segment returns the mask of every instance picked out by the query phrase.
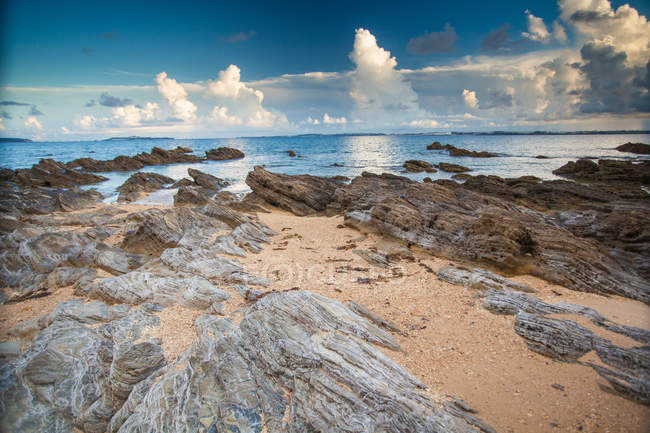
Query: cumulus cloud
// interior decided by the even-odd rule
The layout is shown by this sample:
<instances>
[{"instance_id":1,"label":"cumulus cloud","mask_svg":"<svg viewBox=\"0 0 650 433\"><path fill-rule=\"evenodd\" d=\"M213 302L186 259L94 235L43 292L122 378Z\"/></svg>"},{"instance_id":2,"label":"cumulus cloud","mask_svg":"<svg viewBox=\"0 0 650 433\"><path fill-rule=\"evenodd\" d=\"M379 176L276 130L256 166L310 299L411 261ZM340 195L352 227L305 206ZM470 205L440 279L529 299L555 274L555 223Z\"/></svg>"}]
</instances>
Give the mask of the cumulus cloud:
<instances>
[{"instance_id":1,"label":"cumulus cloud","mask_svg":"<svg viewBox=\"0 0 650 433\"><path fill-rule=\"evenodd\" d=\"M433 119L421 119L419 120L414 120L407 123L407 126L418 128L435 128L440 126L439 122Z\"/></svg>"},{"instance_id":2,"label":"cumulus cloud","mask_svg":"<svg viewBox=\"0 0 650 433\"><path fill-rule=\"evenodd\" d=\"M3 122L4 118L0 117L0 131L3 130L7 129L6 128L3 124Z\"/></svg>"},{"instance_id":3,"label":"cumulus cloud","mask_svg":"<svg viewBox=\"0 0 650 433\"><path fill-rule=\"evenodd\" d=\"M69 134L72 132L69 129L64 126L61 126L60 129L63 134Z\"/></svg>"},{"instance_id":4,"label":"cumulus cloud","mask_svg":"<svg viewBox=\"0 0 650 433\"><path fill-rule=\"evenodd\" d=\"M233 43L243 42L251 39L257 35L257 33L255 30L251 30L247 32L241 32L234 34L230 35L227 39L228 42Z\"/></svg>"},{"instance_id":5,"label":"cumulus cloud","mask_svg":"<svg viewBox=\"0 0 650 433\"><path fill-rule=\"evenodd\" d=\"M321 122L317 119L314 119L310 116L309 115L305 122L308 124L315 125L319 125L320 123Z\"/></svg>"},{"instance_id":6,"label":"cumulus cloud","mask_svg":"<svg viewBox=\"0 0 650 433\"><path fill-rule=\"evenodd\" d=\"M230 65L226 69L218 73L218 79L207 81L206 95L217 100L217 104L212 111L212 118L220 123L228 125L244 125L254 128L268 128L278 125L284 125L289 124L284 114L268 110L263 105L264 93L249 86L241 80L241 69L235 65Z\"/></svg>"},{"instance_id":7,"label":"cumulus cloud","mask_svg":"<svg viewBox=\"0 0 650 433\"><path fill-rule=\"evenodd\" d=\"M449 53L455 51L455 43L458 38L454 28L447 22L445 25L444 31L438 32L426 33L422 36L410 39L407 45L407 50L412 53L417 54Z\"/></svg>"},{"instance_id":8,"label":"cumulus cloud","mask_svg":"<svg viewBox=\"0 0 650 433\"><path fill-rule=\"evenodd\" d=\"M487 97L483 99L480 105L480 109L488 109L497 108L512 107L513 105L515 90L513 87L507 87L504 89L488 89Z\"/></svg>"},{"instance_id":9,"label":"cumulus cloud","mask_svg":"<svg viewBox=\"0 0 650 433\"><path fill-rule=\"evenodd\" d=\"M24 126L30 129L37 131L41 131L43 128L40 122L34 117L28 117L26 121L24 122Z\"/></svg>"},{"instance_id":10,"label":"cumulus cloud","mask_svg":"<svg viewBox=\"0 0 650 433\"><path fill-rule=\"evenodd\" d=\"M356 67L351 76L351 90L349 94L355 102L359 111L359 117L371 120L375 123L399 122L415 118L424 117L428 114L421 111L417 100L417 96L410 84L396 68L397 62L390 52L378 46L375 36L365 29L359 28L356 32L353 50L350 54L350 58Z\"/></svg>"},{"instance_id":11,"label":"cumulus cloud","mask_svg":"<svg viewBox=\"0 0 650 433\"><path fill-rule=\"evenodd\" d=\"M196 114L197 107L187 99L187 91L174 79L168 78L166 72L161 72L156 77L157 87L159 92L167 101L172 108L175 116L184 121L191 121L196 119Z\"/></svg>"},{"instance_id":12,"label":"cumulus cloud","mask_svg":"<svg viewBox=\"0 0 650 433\"><path fill-rule=\"evenodd\" d=\"M113 96L106 92L105 92L100 95L99 100L99 105L107 107L124 107L128 105L133 105L133 101L129 98L125 98L121 99L118 97ZM93 99L85 106L93 106L91 105L87 105L91 102L95 103Z\"/></svg>"},{"instance_id":13,"label":"cumulus cloud","mask_svg":"<svg viewBox=\"0 0 650 433\"><path fill-rule=\"evenodd\" d=\"M551 39L551 34L544 23L542 18L534 16L529 10L526 10L528 32L522 32L522 36L523 36L534 41L546 43Z\"/></svg>"},{"instance_id":14,"label":"cumulus cloud","mask_svg":"<svg viewBox=\"0 0 650 433\"><path fill-rule=\"evenodd\" d=\"M566 42L568 38L564 27L557 20L553 22L553 36L557 41L562 43Z\"/></svg>"},{"instance_id":15,"label":"cumulus cloud","mask_svg":"<svg viewBox=\"0 0 650 433\"><path fill-rule=\"evenodd\" d=\"M85 115L80 118L76 120L75 119L75 124L80 128L87 130L91 130L96 128L95 127L100 123L96 117L92 115Z\"/></svg>"},{"instance_id":16,"label":"cumulus cloud","mask_svg":"<svg viewBox=\"0 0 650 433\"><path fill-rule=\"evenodd\" d=\"M471 108L475 108L477 107L479 102L475 91L471 91L467 89L463 89L462 93L462 97L464 102L467 107Z\"/></svg>"},{"instance_id":17,"label":"cumulus cloud","mask_svg":"<svg viewBox=\"0 0 650 433\"><path fill-rule=\"evenodd\" d=\"M145 122L149 122L156 119L159 108L158 104L149 102L148 101L144 107L137 106L132 104L128 105L115 107L113 110L113 120L118 124L124 126L137 126Z\"/></svg>"},{"instance_id":18,"label":"cumulus cloud","mask_svg":"<svg viewBox=\"0 0 650 433\"><path fill-rule=\"evenodd\" d=\"M327 114L329 113L325 113L323 117L323 123L326 124L346 124L347 122L347 118L343 116L341 117L332 117Z\"/></svg>"}]
</instances>

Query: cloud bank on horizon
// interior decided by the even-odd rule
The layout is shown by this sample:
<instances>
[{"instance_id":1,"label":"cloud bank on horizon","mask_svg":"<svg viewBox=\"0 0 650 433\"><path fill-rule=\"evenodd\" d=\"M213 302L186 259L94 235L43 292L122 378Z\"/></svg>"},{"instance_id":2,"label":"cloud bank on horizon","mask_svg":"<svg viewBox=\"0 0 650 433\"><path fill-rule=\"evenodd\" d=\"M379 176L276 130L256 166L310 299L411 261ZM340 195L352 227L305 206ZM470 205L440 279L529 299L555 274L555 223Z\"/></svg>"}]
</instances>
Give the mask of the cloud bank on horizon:
<instances>
[{"instance_id":1,"label":"cloud bank on horizon","mask_svg":"<svg viewBox=\"0 0 650 433\"><path fill-rule=\"evenodd\" d=\"M96 86L27 88L6 86L1 89L0 135L37 138L70 139L122 134L187 137L208 137L234 135L391 131L398 132L546 129L551 130L598 129L650 129L650 22L634 8L626 4L614 9L609 0L559 0L557 20L546 23L531 10L525 10L527 30L513 37L507 24L485 35L480 53L449 60L447 64L400 70L397 59L377 40L371 29L357 28L349 57L353 68L345 71L286 74L250 82L242 81L242 70L234 64L201 81L181 82L161 70L147 86ZM449 22L442 31L415 35L406 42L407 51L419 55L454 52L456 41L462 37ZM256 36L254 30L233 38L239 43ZM45 114L36 107L49 105Z\"/></svg>"}]
</instances>

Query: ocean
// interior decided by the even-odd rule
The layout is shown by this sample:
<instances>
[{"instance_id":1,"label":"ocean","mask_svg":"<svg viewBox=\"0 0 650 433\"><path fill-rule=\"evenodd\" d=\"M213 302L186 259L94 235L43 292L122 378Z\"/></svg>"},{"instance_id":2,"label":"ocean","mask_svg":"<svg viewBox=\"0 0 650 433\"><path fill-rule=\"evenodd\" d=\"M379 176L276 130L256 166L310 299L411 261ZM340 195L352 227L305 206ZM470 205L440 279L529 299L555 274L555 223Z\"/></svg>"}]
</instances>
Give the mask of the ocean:
<instances>
[{"instance_id":1,"label":"ocean","mask_svg":"<svg viewBox=\"0 0 650 433\"><path fill-rule=\"evenodd\" d=\"M245 159L147 167L141 171L161 173L177 180L187 176L187 169L192 167L232 182L227 190L239 195L250 191L244 181L248 172L256 165L263 165L270 171L289 174L310 174L318 176L332 176L339 175L354 177L365 171L376 173L386 172L405 176L419 181L428 176L434 179L451 177L452 173L401 173L404 160L417 159L433 163L446 162L464 165L472 169L471 174L489 174L505 177L531 175L546 179L555 179L552 171L569 161L581 158L650 159L650 157L619 152L615 147L628 141L650 143L650 134L592 134L588 135L330 135L210 139L140 139L97 141L0 143L0 166L13 169L30 167L44 157L67 162L83 156L103 160L122 155L132 156L140 152L148 152L155 146L166 149L182 146L192 148L195 154L203 156L206 150L224 146L237 148L246 153ZM435 141L471 150L499 153L499 157L488 158L451 157L444 151L426 150L426 146ZM115 201L117 189L133 172L102 173L110 180L88 187L95 188L105 196L107 202ZM146 203L171 203L176 190L161 190L142 200ZM302 157L288 157L286 150L293 150ZM548 159L537 159L541 154ZM331 166L336 163L343 167Z\"/></svg>"}]
</instances>

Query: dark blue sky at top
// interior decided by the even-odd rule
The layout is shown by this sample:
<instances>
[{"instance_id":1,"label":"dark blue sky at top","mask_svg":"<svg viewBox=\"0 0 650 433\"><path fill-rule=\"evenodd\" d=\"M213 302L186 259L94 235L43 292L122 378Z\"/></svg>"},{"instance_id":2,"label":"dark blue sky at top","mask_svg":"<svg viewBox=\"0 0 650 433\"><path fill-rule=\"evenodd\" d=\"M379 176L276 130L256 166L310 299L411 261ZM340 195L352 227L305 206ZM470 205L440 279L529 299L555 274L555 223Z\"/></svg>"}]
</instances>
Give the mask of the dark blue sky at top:
<instances>
[{"instance_id":1,"label":"dark blue sky at top","mask_svg":"<svg viewBox=\"0 0 650 433\"><path fill-rule=\"evenodd\" d=\"M41 1L2 1L2 37L0 57L0 85L31 86L61 86L91 84L152 84L153 75L161 71L184 82L213 78L230 64L237 64L242 70L242 79L248 81L282 74L315 71L340 71L352 68L348 55L352 48L356 27L368 28L377 37L379 45L391 51L402 68L415 68L443 63L451 58L480 53L481 43L486 34L508 22L511 26L509 33L515 40L526 27L526 8L550 25L558 15L556 2L535 0L506 2L465 1L434 2L379 2L283 2L275 1L253 2L162 2L131 1ZM458 34L455 51L448 54L415 55L405 49L409 39L431 32L441 31L448 22ZM246 41L231 42L228 37L241 32L248 35L252 31L255 35ZM648 2L631 2L643 14L648 14ZM613 1L613 6L617 7L624 2Z\"/></svg>"}]
</instances>

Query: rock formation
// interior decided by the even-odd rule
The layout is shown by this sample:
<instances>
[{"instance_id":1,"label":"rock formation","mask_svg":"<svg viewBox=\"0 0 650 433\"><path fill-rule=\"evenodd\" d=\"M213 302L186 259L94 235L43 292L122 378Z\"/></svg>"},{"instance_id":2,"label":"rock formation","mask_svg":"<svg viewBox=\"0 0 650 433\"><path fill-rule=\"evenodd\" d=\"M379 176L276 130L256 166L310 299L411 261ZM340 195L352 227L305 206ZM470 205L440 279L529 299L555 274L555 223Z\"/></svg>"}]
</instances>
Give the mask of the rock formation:
<instances>
[{"instance_id":1,"label":"rock formation","mask_svg":"<svg viewBox=\"0 0 650 433\"><path fill-rule=\"evenodd\" d=\"M243 158L245 157L245 154L240 150L228 147L218 147L220 148L210 150L206 152L206 159L211 160L227 160Z\"/></svg>"},{"instance_id":2,"label":"rock formation","mask_svg":"<svg viewBox=\"0 0 650 433\"><path fill-rule=\"evenodd\" d=\"M437 171L433 166L433 165L427 162L418 160L408 160L404 162L403 166L406 172L418 173L425 171L429 173L433 173Z\"/></svg>"},{"instance_id":3,"label":"rock formation","mask_svg":"<svg viewBox=\"0 0 650 433\"><path fill-rule=\"evenodd\" d=\"M458 148L454 146L449 144L443 145L437 141L427 146L427 150L447 150L450 156L465 157L474 157L481 158L494 157L498 157L498 154L484 151L472 151L461 148Z\"/></svg>"},{"instance_id":4,"label":"rock formation","mask_svg":"<svg viewBox=\"0 0 650 433\"><path fill-rule=\"evenodd\" d=\"M117 201L124 202L129 202L138 200L143 193L156 191L164 187L164 185L173 183L173 179L163 175L155 173L137 172L132 175L121 185L116 189L120 193Z\"/></svg>"},{"instance_id":5,"label":"rock formation","mask_svg":"<svg viewBox=\"0 0 650 433\"><path fill-rule=\"evenodd\" d=\"M615 148L617 151L646 155L650 154L650 145L642 143L636 143L628 142Z\"/></svg>"},{"instance_id":6,"label":"rock formation","mask_svg":"<svg viewBox=\"0 0 650 433\"><path fill-rule=\"evenodd\" d=\"M191 154L191 149L180 146L171 150L167 150L156 147L153 148L150 153L145 152L138 154L133 157L127 156L119 156L111 160L103 161L90 158L80 158L66 164L67 168L81 168L87 171L93 172L129 171L142 169L147 166L172 164L174 163L201 162L203 158Z\"/></svg>"}]
</instances>

